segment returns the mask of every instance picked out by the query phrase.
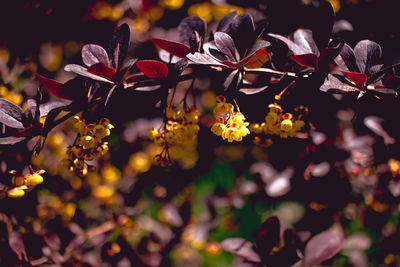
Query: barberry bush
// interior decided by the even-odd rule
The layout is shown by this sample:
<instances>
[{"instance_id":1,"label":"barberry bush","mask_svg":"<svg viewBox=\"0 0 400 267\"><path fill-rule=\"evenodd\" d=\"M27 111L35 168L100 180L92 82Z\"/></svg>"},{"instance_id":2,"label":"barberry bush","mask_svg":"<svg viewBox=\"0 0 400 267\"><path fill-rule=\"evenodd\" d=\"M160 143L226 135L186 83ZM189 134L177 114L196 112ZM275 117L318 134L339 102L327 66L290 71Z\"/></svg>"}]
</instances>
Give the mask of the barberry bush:
<instances>
[{"instance_id":1,"label":"barberry bush","mask_svg":"<svg viewBox=\"0 0 400 267\"><path fill-rule=\"evenodd\" d=\"M312 1L245 1L124 0L58 4L25 1L8 5L8 10L17 12L31 18L41 18L26 36L37 35L31 49L24 50L18 41L24 33L5 30L6 39L0 49L0 203L0 266L303 266L398 266L400 262L399 202L400 198L400 132L398 127L400 75L398 56L393 48L400 34L396 28L369 29L365 19L356 20L358 9L369 20L385 20L379 16L374 17L372 9L389 12L391 2L322 0ZM46 23L51 19L75 26L76 35L61 31L66 37L57 36ZM61 16L67 11L80 17Z\"/></svg>"}]
</instances>

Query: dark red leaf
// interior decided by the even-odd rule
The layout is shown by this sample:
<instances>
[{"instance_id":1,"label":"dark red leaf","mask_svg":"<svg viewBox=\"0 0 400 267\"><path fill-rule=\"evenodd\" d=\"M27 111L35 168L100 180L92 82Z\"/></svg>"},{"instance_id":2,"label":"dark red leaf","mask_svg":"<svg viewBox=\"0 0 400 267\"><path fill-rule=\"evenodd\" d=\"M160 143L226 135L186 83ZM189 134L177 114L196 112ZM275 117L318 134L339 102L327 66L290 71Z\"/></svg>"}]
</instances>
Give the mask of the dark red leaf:
<instances>
[{"instance_id":1,"label":"dark red leaf","mask_svg":"<svg viewBox=\"0 0 400 267\"><path fill-rule=\"evenodd\" d=\"M138 70L142 71L147 77L152 78L163 78L167 77L168 73L168 68L164 63L154 60L144 60L136 62L136 66L140 69Z\"/></svg>"},{"instance_id":2,"label":"dark red leaf","mask_svg":"<svg viewBox=\"0 0 400 267\"><path fill-rule=\"evenodd\" d=\"M345 74L351 81L355 83L358 87L363 88L366 84L367 79L367 75L363 74L364 73L349 72L341 70L341 72Z\"/></svg>"},{"instance_id":3,"label":"dark red leaf","mask_svg":"<svg viewBox=\"0 0 400 267\"><path fill-rule=\"evenodd\" d=\"M100 62L91 66L87 69L90 73L103 77L109 80L112 80L112 77L116 74L116 70L108 66L101 62Z\"/></svg>"},{"instance_id":4,"label":"dark red leaf","mask_svg":"<svg viewBox=\"0 0 400 267\"><path fill-rule=\"evenodd\" d=\"M12 135L14 137L21 137L28 138L40 135L41 134L42 126L43 126L42 123L38 122L28 126L28 127L17 132Z\"/></svg>"},{"instance_id":5,"label":"dark red leaf","mask_svg":"<svg viewBox=\"0 0 400 267\"><path fill-rule=\"evenodd\" d=\"M72 100L73 99L65 95L62 91L61 83L55 80L44 77L38 74L35 74L42 83L46 89L54 95L58 97L70 100Z\"/></svg>"},{"instance_id":6,"label":"dark red leaf","mask_svg":"<svg viewBox=\"0 0 400 267\"><path fill-rule=\"evenodd\" d=\"M178 57L186 59L186 56L189 52L190 54L190 47L187 46L181 43L171 41L163 39L153 38L149 39L156 45L165 50L171 54Z\"/></svg>"},{"instance_id":7,"label":"dark red leaf","mask_svg":"<svg viewBox=\"0 0 400 267\"><path fill-rule=\"evenodd\" d=\"M142 74L134 74L126 78L125 82L128 84L131 83L142 81L148 79L146 75Z\"/></svg>"},{"instance_id":8,"label":"dark red leaf","mask_svg":"<svg viewBox=\"0 0 400 267\"><path fill-rule=\"evenodd\" d=\"M294 55L290 57L290 58L298 63L298 64L318 70L318 59L317 55L313 54L309 53L311 54Z\"/></svg>"}]
</instances>

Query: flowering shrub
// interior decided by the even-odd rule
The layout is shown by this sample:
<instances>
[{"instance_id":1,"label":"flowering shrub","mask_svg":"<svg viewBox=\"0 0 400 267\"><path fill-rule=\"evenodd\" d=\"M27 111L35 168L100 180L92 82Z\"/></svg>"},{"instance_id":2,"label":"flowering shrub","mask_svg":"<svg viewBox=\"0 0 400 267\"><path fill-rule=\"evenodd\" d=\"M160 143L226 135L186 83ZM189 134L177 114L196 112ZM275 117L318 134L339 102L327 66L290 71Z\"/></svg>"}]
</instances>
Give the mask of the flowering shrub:
<instances>
[{"instance_id":1,"label":"flowering shrub","mask_svg":"<svg viewBox=\"0 0 400 267\"><path fill-rule=\"evenodd\" d=\"M400 32L392 27L384 28L376 35L370 26L363 35L350 10L356 8L384 6L376 1L245 1L121 0L63 4L57 3L15 3L15 7L26 15L41 12L46 18L81 26L73 28L85 37L52 38L51 23L35 28L29 35L47 36L37 48L25 51L12 38L0 46L0 196L1 266L305 266L396 266L400 264L399 249L400 154L398 121L400 77L398 60L391 49ZM68 4L82 11L78 18L61 16L60 10L72 12ZM363 9L369 22L378 19ZM388 35L387 41L379 38L384 34Z\"/></svg>"}]
</instances>

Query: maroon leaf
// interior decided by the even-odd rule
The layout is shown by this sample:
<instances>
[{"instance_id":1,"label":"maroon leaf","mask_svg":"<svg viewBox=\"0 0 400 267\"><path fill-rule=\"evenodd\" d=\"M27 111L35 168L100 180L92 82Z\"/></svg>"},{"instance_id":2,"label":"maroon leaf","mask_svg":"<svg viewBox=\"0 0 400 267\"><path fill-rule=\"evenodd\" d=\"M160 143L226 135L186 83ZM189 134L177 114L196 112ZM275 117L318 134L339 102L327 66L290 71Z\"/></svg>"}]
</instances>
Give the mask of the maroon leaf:
<instances>
[{"instance_id":1,"label":"maroon leaf","mask_svg":"<svg viewBox=\"0 0 400 267\"><path fill-rule=\"evenodd\" d=\"M367 75L363 74L364 73L349 72L341 70L341 72L345 74L351 81L355 83L358 87L363 88L366 84L367 79Z\"/></svg>"},{"instance_id":2,"label":"maroon leaf","mask_svg":"<svg viewBox=\"0 0 400 267\"><path fill-rule=\"evenodd\" d=\"M190 54L190 47L187 46L181 43L171 41L163 39L153 38L149 39L156 45L165 50L171 54L178 57L186 59L186 56L189 52Z\"/></svg>"},{"instance_id":3,"label":"maroon leaf","mask_svg":"<svg viewBox=\"0 0 400 267\"><path fill-rule=\"evenodd\" d=\"M241 238L228 238L221 242L221 248L224 250L229 252L233 254L244 258L249 261L254 262L261 262L259 255L255 252L251 243Z\"/></svg>"},{"instance_id":4,"label":"maroon leaf","mask_svg":"<svg viewBox=\"0 0 400 267\"><path fill-rule=\"evenodd\" d=\"M17 255L19 260L21 261L23 260L28 261L27 255L26 252L23 241L21 237L21 234L15 231L11 231L13 232L9 232L9 244L14 253Z\"/></svg>"},{"instance_id":5,"label":"maroon leaf","mask_svg":"<svg viewBox=\"0 0 400 267\"><path fill-rule=\"evenodd\" d=\"M164 63L154 60L144 60L136 62L136 66L140 69L138 70L142 71L147 77L152 78L163 78L167 77L168 73L168 68Z\"/></svg>"},{"instance_id":6,"label":"maroon leaf","mask_svg":"<svg viewBox=\"0 0 400 267\"><path fill-rule=\"evenodd\" d=\"M37 122L33 124L28 126L28 127L17 132L12 135L14 137L23 137L25 138L37 136L41 134L42 124L43 123Z\"/></svg>"},{"instance_id":7,"label":"maroon leaf","mask_svg":"<svg viewBox=\"0 0 400 267\"><path fill-rule=\"evenodd\" d=\"M146 75L142 74L134 74L126 78L125 82L128 84L131 83L142 81L148 79L148 77Z\"/></svg>"},{"instance_id":8,"label":"maroon leaf","mask_svg":"<svg viewBox=\"0 0 400 267\"><path fill-rule=\"evenodd\" d=\"M108 66L101 62L97 63L96 63L88 68L87 70L91 73L105 78L109 80L112 80L113 76L116 74L116 70L112 68L108 67Z\"/></svg>"},{"instance_id":9,"label":"maroon leaf","mask_svg":"<svg viewBox=\"0 0 400 267\"><path fill-rule=\"evenodd\" d=\"M298 64L318 70L318 57L314 54L313 54L309 53L311 54L294 55L290 57L290 58L298 63Z\"/></svg>"},{"instance_id":10,"label":"maroon leaf","mask_svg":"<svg viewBox=\"0 0 400 267\"><path fill-rule=\"evenodd\" d=\"M105 49L102 47L98 45L94 44L88 44L83 46L81 53L84 64L88 66L89 67L95 64L100 62L103 63L108 66L109 64L109 60L108 55Z\"/></svg>"},{"instance_id":11,"label":"maroon leaf","mask_svg":"<svg viewBox=\"0 0 400 267\"><path fill-rule=\"evenodd\" d=\"M330 231L325 231L313 237L307 244L305 248L304 263L305 266L312 266L317 265L331 258L335 255L342 249L343 241L343 237L341 233Z\"/></svg>"},{"instance_id":12,"label":"maroon leaf","mask_svg":"<svg viewBox=\"0 0 400 267\"><path fill-rule=\"evenodd\" d=\"M62 90L61 83L55 80L44 77L38 74L35 74L42 83L46 89L54 95L58 97L70 100L72 100L73 99L69 97L64 94Z\"/></svg>"}]
</instances>

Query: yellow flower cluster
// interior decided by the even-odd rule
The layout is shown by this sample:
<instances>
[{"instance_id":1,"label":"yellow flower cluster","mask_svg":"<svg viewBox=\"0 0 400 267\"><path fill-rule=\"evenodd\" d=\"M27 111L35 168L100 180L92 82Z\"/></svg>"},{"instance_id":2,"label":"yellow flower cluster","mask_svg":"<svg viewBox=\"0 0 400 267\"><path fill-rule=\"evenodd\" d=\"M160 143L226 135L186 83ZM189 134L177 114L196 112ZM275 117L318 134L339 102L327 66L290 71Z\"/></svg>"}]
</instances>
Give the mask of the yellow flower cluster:
<instances>
[{"instance_id":1,"label":"yellow flower cluster","mask_svg":"<svg viewBox=\"0 0 400 267\"><path fill-rule=\"evenodd\" d=\"M166 109L165 115L168 120L160 131L154 128L150 128L148 131L148 138L163 147L162 152L155 157L156 164L163 166L170 165L174 161L178 160L180 164L184 167L190 168L197 161L197 154L195 150L198 132L200 128L198 124L200 113L197 109L191 107L188 111L182 110L178 110L175 106L170 103Z\"/></svg>"},{"instance_id":2,"label":"yellow flower cluster","mask_svg":"<svg viewBox=\"0 0 400 267\"><path fill-rule=\"evenodd\" d=\"M228 140L228 142L241 141L244 137L250 133L249 129L246 127L250 124L245 121L245 117L240 111L234 112L234 108L232 104L226 103L226 99L222 96L217 96L217 105L213 111L216 116L216 121L211 128L211 131L215 134L222 137L224 140Z\"/></svg>"},{"instance_id":3,"label":"yellow flower cluster","mask_svg":"<svg viewBox=\"0 0 400 267\"><path fill-rule=\"evenodd\" d=\"M23 97L21 94L12 92L13 91L9 91L6 86L2 85L0 85L0 97L10 101L17 105L21 106L21 105L23 101Z\"/></svg>"},{"instance_id":4,"label":"yellow flower cluster","mask_svg":"<svg viewBox=\"0 0 400 267\"><path fill-rule=\"evenodd\" d=\"M110 135L110 131L113 127L107 118L103 118L96 124L92 123L88 124L80 119L78 116L75 116L76 123L74 125L77 130L79 134L73 146L69 146L67 154L68 156L67 161L69 170L75 173L80 176L85 176L90 169L86 168L85 165L89 165L84 161L90 161L97 157L103 156L108 150L108 142L104 142L102 139Z\"/></svg>"},{"instance_id":5,"label":"yellow flower cluster","mask_svg":"<svg viewBox=\"0 0 400 267\"><path fill-rule=\"evenodd\" d=\"M12 177L11 181L15 186L7 191L7 195L12 198L17 198L21 197L25 195L25 190L27 190L29 185L30 186L35 186L42 183L43 182L43 178L41 175L46 172L44 171L46 170L38 170L40 171L33 172L29 174L23 175L17 175ZM16 175L16 171L11 171L9 172Z\"/></svg>"},{"instance_id":6,"label":"yellow flower cluster","mask_svg":"<svg viewBox=\"0 0 400 267\"><path fill-rule=\"evenodd\" d=\"M275 103L268 106L269 110L268 114L265 117L265 122L261 123L262 124L256 123L250 125L250 131L256 133L254 134L259 134L263 133L267 135L279 135L281 138L294 137L297 132L305 125L304 121L300 120L301 116L295 119L291 113L283 113L282 107Z\"/></svg>"}]
</instances>

